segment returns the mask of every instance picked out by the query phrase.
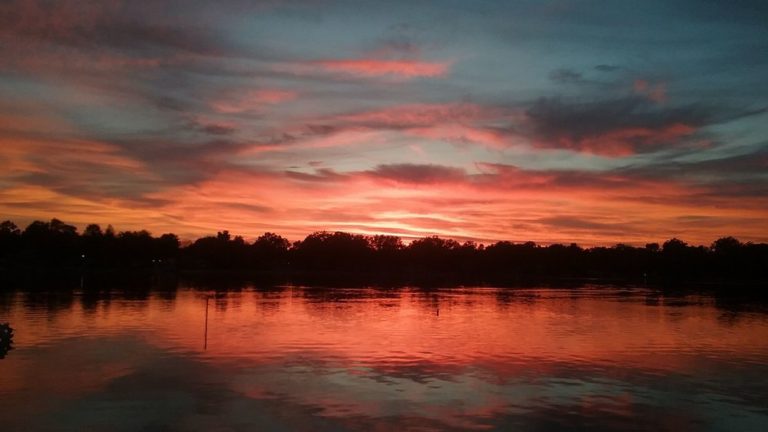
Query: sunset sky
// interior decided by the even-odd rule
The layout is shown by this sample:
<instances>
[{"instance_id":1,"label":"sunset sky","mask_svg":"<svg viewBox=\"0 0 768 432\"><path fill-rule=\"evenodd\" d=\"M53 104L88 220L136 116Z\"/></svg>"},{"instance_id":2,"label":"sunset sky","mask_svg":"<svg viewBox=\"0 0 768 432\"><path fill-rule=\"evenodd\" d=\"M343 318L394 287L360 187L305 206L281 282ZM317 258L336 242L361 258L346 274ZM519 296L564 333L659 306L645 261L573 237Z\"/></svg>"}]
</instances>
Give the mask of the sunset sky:
<instances>
[{"instance_id":1,"label":"sunset sky","mask_svg":"<svg viewBox=\"0 0 768 432\"><path fill-rule=\"evenodd\" d=\"M147 229L156 234L173 231L187 240L225 229L250 239L270 230L297 241L315 230L338 230L366 234L393 234L409 238L432 235L484 242L503 240L594 244L643 243L677 237L694 244L708 244L720 236L733 235L744 241L768 242L768 1L517 1L147 0L8 0L0 5L0 217L24 226L33 220L57 217L82 228L86 223L113 224L117 230Z\"/></svg>"}]
</instances>

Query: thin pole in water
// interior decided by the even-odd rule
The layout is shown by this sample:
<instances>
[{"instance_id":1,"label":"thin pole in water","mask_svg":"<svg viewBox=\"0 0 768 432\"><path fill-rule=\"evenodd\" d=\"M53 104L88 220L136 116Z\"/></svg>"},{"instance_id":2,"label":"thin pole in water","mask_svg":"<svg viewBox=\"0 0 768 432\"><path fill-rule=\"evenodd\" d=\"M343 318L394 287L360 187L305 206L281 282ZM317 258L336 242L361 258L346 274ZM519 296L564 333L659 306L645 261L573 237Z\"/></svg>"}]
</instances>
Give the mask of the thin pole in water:
<instances>
[{"instance_id":1,"label":"thin pole in water","mask_svg":"<svg viewBox=\"0 0 768 432\"><path fill-rule=\"evenodd\" d=\"M206 296L205 320L204 341L204 350L207 350L207 344L208 324L208 311L209 297Z\"/></svg>"}]
</instances>

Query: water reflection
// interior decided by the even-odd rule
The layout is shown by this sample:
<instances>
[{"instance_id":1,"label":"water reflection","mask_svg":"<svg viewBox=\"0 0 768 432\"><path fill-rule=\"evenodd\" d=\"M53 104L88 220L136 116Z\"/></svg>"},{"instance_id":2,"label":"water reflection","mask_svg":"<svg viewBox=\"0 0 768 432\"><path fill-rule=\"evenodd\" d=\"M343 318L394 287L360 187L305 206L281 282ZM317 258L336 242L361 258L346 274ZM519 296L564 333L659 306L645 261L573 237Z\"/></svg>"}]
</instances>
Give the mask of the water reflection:
<instances>
[{"instance_id":1,"label":"water reflection","mask_svg":"<svg viewBox=\"0 0 768 432\"><path fill-rule=\"evenodd\" d=\"M718 300L704 295L670 297L655 291L606 288L508 290L487 288L425 289L250 287L234 291L208 291L198 288L140 294L118 291L61 294L21 293L4 297L0 321L14 322L17 349L0 364L0 423L14 430L362 430L464 430L468 429L583 430L763 430L767 425L768 317L756 308L722 308ZM205 323L206 300L209 304L207 333Z\"/></svg>"}]
</instances>

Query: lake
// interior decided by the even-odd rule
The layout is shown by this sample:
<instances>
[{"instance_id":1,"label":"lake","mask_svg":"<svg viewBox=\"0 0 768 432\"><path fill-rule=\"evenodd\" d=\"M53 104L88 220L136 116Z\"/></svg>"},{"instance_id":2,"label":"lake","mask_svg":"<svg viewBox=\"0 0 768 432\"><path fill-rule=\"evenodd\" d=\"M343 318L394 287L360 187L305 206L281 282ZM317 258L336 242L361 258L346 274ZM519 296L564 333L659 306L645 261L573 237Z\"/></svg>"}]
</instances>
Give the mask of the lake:
<instances>
[{"instance_id":1,"label":"lake","mask_svg":"<svg viewBox=\"0 0 768 432\"><path fill-rule=\"evenodd\" d=\"M7 431L379 431L522 430L641 430L768 431L768 312L758 305L724 302L708 295L669 295L652 289L591 286L567 289L449 288L442 289L382 288L245 287L224 292L182 286L174 291L30 292L0 293L0 323L8 322L14 330L13 347L0 362L0 430Z\"/></svg>"}]
</instances>

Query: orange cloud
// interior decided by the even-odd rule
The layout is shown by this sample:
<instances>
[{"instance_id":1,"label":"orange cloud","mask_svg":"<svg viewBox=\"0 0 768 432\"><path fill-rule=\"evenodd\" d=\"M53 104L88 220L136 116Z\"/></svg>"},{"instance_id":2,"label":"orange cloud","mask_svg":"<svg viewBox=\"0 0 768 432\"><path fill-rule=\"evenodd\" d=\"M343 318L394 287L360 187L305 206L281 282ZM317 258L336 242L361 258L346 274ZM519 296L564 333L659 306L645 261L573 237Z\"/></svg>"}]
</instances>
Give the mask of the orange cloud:
<instances>
[{"instance_id":1,"label":"orange cloud","mask_svg":"<svg viewBox=\"0 0 768 432\"><path fill-rule=\"evenodd\" d=\"M140 162L125 155L118 149L111 145L96 141L70 139L48 140L0 137L0 157L6 161L7 174L15 171L29 173L35 172L46 173L60 169L72 173L77 172L79 167L86 166L99 167L108 169L127 170L138 172L144 170L144 165ZM81 172L80 176L87 176L89 172Z\"/></svg>"}]
</instances>

